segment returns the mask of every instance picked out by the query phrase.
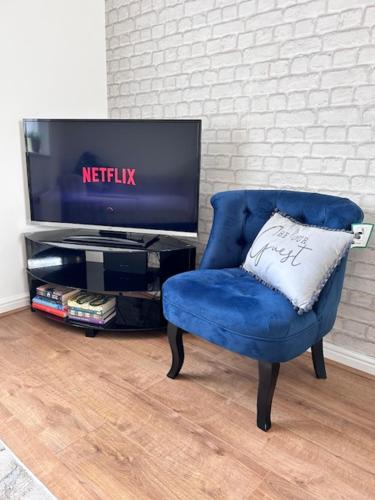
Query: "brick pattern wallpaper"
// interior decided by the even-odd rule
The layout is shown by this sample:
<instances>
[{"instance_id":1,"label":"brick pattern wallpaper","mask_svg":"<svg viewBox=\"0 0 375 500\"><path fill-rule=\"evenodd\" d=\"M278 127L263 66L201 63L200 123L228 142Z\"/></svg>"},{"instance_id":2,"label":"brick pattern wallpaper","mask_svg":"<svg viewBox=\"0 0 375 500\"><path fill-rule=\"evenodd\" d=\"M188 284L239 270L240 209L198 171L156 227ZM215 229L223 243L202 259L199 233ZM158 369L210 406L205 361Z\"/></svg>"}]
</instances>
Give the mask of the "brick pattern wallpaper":
<instances>
[{"instance_id":1,"label":"brick pattern wallpaper","mask_svg":"<svg viewBox=\"0 0 375 500\"><path fill-rule=\"evenodd\" d=\"M349 197L361 205L368 221L375 220L375 0L141 0L106 0L109 101L110 116L114 118L203 118L203 145L200 214L200 247L206 242L212 219L209 197L216 191L241 188L282 188L323 192ZM369 249L352 251L338 318L330 342L375 357L375 242Z\"/></svg>"}]
</instances>

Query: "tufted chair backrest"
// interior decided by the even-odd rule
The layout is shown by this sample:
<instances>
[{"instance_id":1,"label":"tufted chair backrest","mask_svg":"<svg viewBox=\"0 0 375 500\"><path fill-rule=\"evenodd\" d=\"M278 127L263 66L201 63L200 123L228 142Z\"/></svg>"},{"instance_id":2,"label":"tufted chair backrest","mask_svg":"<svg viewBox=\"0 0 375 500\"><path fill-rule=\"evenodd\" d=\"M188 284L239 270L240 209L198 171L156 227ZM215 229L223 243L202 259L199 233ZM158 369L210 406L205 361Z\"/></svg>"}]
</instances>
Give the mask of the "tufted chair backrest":
<instances>
[{"instance_id":1,"label":"tufted chair backrest","mask_svg":"<svg viewBox=\"0 0 375 500\"><path fill-rule=\"evenodd\" d=\"M363 212L355 203L345 198L314 193L279 190L239 190L217 193L212 197L211 202L214 209L214 220L208 244L201 263L201 268L211 268L238 267L244 260L249 248L262 227L276 209L290 216L303 223L337 229L350 229L352 223L359 222L363 219Z\"/></svg>"}]
</instances>

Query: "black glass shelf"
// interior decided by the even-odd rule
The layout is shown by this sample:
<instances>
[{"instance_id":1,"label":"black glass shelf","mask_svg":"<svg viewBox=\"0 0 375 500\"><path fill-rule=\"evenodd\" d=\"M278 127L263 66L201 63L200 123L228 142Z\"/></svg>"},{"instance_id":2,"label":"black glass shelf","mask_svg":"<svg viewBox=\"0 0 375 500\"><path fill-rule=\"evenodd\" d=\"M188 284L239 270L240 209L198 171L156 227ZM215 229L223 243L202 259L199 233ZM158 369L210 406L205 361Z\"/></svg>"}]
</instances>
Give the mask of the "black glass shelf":
<instances>
[{"instance_id":1,"label":"black glass shelf","mask_svg":"<svg viewBox=\"0 0 375 500\"><path fill-rule=\"evenodd\" d=\"M160 289L158 278L154 272L150 271L146 274L124 273L118 273L111 271L103 271L101 265L97 263L88 263L88 265L84 264L74 264L63 266L52 266L48 268L31 269L27 269L27 273L33 278L55 286L64 286L86 290L97 293L121 293L127 291L140 291L144 290L151 291L156 291Z\"/></svg>"},{"instance_id":2,"label":"black glass shelf","mask_svg":"<svg viewBox=\"0 0 375 500\"><path fill-rule=\"evenodd\" d=\"M96 325L67 318L63 318L35 309L35 313L55 321L84 329L87 336L94 336L96 331L136 331L159 330L165 327L166 321L163 315L161 293L163 283L170 277L181 272L189 271L195 269L195 247L187 242L166 236L161 236L146 248L102 247L94 245L70 243L64 240L70 235L87 234L99 235L98 231L60 230L25 234L27 261L27 273L29 285L30 305L38 287L43 284L71 287L90 292L116 295L116 317L105 325Z\"/></svg>"}]
</instances>

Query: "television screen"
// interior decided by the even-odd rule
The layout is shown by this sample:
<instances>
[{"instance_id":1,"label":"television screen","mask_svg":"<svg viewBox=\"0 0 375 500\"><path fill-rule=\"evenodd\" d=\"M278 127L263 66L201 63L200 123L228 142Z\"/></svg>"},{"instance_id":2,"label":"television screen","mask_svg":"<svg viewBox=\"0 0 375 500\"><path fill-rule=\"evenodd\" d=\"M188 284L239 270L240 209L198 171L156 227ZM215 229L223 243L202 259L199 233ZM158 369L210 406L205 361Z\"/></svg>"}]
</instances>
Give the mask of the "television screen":
<instances>
[{"instance_id":1,"label":"television screen","mask_svg":"<svg viewBox=\"0 0 375 500\"><path fill-rule=\"evenodd\" d=\"M200 138L201 120L51 120L29 119L24 122L31 221L66 224L124 229L193 234L197 234L200 160Z\"/></svg>"}]
</instances>

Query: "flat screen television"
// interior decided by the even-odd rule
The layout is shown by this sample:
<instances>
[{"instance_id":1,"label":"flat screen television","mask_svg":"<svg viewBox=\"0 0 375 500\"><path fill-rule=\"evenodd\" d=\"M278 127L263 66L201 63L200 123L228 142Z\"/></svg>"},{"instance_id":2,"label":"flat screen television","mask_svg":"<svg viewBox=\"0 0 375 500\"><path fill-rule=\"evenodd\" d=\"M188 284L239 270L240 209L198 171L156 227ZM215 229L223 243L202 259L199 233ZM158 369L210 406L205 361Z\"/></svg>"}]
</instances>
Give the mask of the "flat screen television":
<instances>
[{"instance_id":1,"label":"flat screen television","mask_svg":"<svg viewBox=\"0 0 375 500\"><path fill-rule=\"evenodd\" d=\"M39 223L77 227L160 234L197 235L199 191L201 120L130 120L102 119L92 120L54 119L25 119L24 125L27 171L31 220Z\"/></svg>"}]
</instances>

